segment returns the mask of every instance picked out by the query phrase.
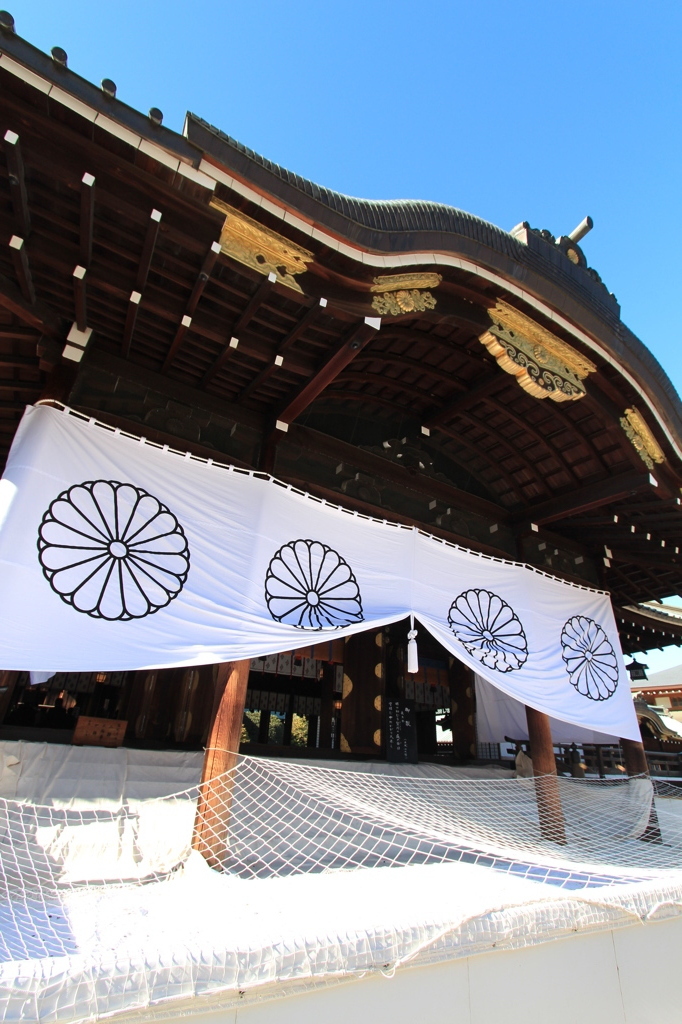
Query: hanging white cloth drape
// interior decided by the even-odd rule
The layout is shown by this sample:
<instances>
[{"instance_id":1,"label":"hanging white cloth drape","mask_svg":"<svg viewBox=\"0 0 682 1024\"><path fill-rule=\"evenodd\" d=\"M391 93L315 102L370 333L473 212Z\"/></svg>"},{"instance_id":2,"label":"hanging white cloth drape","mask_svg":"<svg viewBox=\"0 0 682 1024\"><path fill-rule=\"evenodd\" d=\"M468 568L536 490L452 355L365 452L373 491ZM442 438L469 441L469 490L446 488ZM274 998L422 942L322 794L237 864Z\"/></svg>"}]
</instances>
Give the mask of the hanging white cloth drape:
<instances>
[{"instance_id":1,"label":"hanging white cloth drape","mask_svg":"<svg viewBox=\"0 0 682 1024\"><path fill-rule=\"evenodd\" d=\"M480 743L503 743L506 737L516 740L525 740L529 739L525 705L491 684L477 673L475 679L476 705L476 734ZM609 744L618 742L618 737L586 729L580 726L550 717L550 725L553 741L557 743L566 743Z\"/></svg>"},{"instance_id":2,"label":"hanging white cloth drape","mask_svg":"<svg viewBox=\"0 0 682 1024\"><path fill-rule=\"evenodd\" d=\"M480 555L407 528L347 512L261 475L232 470L173 453L51 407L31 407L19 426L0 491L0 668L40 671L108 671L220 662L259 656L302 646L330 636L344 636L405 618L411 613L453 654L511 696L555 717L607 733L638 740L639 734L609 597L606 593L565 583L529 567Z\"/></svg>"}]
</instances>

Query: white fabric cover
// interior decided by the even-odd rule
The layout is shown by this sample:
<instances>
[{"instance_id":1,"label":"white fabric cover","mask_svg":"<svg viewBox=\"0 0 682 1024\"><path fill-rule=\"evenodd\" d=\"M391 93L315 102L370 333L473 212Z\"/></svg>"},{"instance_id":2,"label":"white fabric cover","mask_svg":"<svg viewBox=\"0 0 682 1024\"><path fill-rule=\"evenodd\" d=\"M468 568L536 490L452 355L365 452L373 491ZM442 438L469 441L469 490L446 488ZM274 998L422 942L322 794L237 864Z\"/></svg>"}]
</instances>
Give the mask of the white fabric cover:
<instances>
[{"instance_id":1,"label":"white fabric cover","mask_svg":"<svg viewBox=\"0 0 682 1024\"><path fill-rule=\"evenodd\" d=\"M483 556L404 527L346 512L263 476L220 467L167 451L48 407L30 407L19 426L0 489L0 668L40 671L109 671L229 661L280 652L334 635L346 636L414 615L449 651L511 696L561 720L634 740L640 737L608 594L566 583L523 565ZM84 524L82 510L95 522Z\"/></svg>"},{"instance_id":2,"label":"white fabric cover","mask_svg":"<svg viewBox=\"0 0 682 1024\"><path fill-rule=\"evenodd\" d=\"M516 740L525 740L529 739L525 705L489 683L477 673L475 679L476 703L476 728L478 741L482 743L503 743L506 736ZM599 744L618 743L618 737L582 728L551 717L550 724L554 743Z\"/></svg>"}]
</instances>

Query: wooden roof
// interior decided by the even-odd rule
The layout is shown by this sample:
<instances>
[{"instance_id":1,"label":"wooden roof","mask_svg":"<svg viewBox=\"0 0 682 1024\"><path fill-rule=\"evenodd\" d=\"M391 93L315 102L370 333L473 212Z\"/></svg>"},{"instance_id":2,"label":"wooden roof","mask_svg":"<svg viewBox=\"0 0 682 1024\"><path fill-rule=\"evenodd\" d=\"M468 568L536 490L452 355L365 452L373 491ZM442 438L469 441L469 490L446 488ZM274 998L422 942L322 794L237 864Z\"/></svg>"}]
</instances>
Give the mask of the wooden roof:
<instances>
[{"instance_id":1,"label":"wooden roof","mask_svg":"<svg viewBox=\"0 0 682 1024\"><path fill-rule=\"evenodd\" d=\"M324 190L269 163L190 115L183 137L130 109L6 30L0 37L0 126L5 154L0 169L0 458L3 463L25 404L51 395L107 420L179 447L266 470L362 511L412 523L483 551L523 559L569 578L611 589L617 607L660 598L682 591L682 410L674 390L653 357L620 321L617 302L586 264L580 247L522 225L511 235L459 211L429 203L365 203ZM523 344L541 366L566 366L583 397L558 402L522 385ZM679 625L646 621L648 647L670 642L682 633ZM518 363L505 354L507 342L519 346ZM642 647L623 630L626 651Z\"/></svg>"}]
</instances>

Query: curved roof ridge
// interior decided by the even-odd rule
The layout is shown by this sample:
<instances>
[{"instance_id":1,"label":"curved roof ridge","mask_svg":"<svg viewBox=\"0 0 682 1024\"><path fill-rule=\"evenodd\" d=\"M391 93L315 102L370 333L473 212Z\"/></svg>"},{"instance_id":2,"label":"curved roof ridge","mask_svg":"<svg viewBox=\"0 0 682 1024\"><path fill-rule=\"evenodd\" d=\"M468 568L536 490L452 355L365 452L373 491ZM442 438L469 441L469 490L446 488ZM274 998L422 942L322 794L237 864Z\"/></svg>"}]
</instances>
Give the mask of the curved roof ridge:
<instances>
[{"instance_id":1,"label":"curved roof ridge","mask_svg":"<svg viewBox=\"0 0 682 1024\"><path fill-rule=\"evenodd\" d=\"M320 185L268 159L214 126L194 113L188 112L187 116L234 149L299 191L321 202L343 216L374 230L433 230L436 226L442 230L460 232L463 224L478 225L487 232L491 232L506 240L513 246L520 244L507 232L490 222L451 205L425 199L396 199L378 200L355 197ZM399 214L389 222L379 214L389 212ZM434 214L443 214L440 225L434 224Z\"/></svg>"}]
</instances>

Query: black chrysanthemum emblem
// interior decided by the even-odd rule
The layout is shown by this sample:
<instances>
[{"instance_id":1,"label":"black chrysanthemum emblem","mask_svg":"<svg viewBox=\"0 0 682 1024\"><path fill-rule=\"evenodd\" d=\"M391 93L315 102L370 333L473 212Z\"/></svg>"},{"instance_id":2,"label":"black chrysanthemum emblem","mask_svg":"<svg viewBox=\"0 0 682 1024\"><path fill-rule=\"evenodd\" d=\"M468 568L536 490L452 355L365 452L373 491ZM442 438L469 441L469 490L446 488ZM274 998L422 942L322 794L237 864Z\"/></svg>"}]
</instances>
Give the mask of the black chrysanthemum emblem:
<instances>
[{"instance_id":1,"label":"black chrysanthemum emblem","mask_svg":"<svg viewBox=\"0 0 682 1024\"><path fill-rule=\"evenodd\" d=\"M43 572L54 591L77 611L105 620L127 620L144 617L164 607L181 592L189 571L189 549L183 529L167 507L146 491L128 483L99 480L72 486L53 501L44 516L39 530L38 549Z\"/></svg>"},{"instance_id":2,"label":"black chrysanthemum emblem","mask_svg":"<svg viewBox=\"0 0 682 1024\"><path fill-rule=\"evenodd\" d=\"M274 555L269 565L265 580L265 597L270 614L277 621L301 628L314 629L341 628L364 620L360 592L356 579L348 563L333 549L317 541L300 539L283 545Z\"/></svg>"},{"instance_id":3,"label":"black chrysanthemum emblem","mask_svg":"<svg viewBox=\"0 0 682 1024\"><path fill-rule=\"evenodd\" d=\"M619 678L619 666L615 652L603 628L595 621L585 616L578 615L569 619L565 624L561 634L562 654L571 684L582 695L596 701L607 700L615 693Z\"/></svg>"},{"instance_id":4,"label":"black chrysanthemum emblem","mask_svg":"<svg viewBox=\"0 0 682 1024\"><path fill-rule=\"evenodd\" d=\"M483 589L471 589L459 595L450 607L448 621L450 628L469 654L486 667L505 673L520 669L527 660L528 652L526 637L521 623L511 607L498 595Z\"/></svg>"}]
</instances>

